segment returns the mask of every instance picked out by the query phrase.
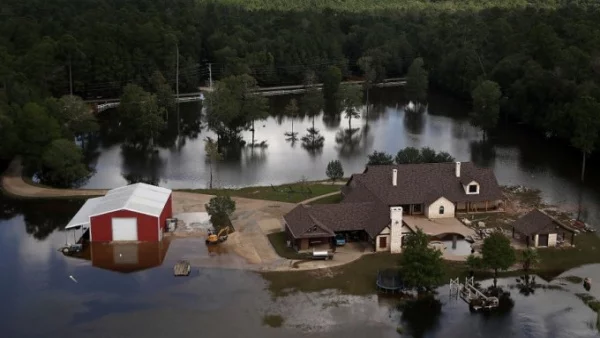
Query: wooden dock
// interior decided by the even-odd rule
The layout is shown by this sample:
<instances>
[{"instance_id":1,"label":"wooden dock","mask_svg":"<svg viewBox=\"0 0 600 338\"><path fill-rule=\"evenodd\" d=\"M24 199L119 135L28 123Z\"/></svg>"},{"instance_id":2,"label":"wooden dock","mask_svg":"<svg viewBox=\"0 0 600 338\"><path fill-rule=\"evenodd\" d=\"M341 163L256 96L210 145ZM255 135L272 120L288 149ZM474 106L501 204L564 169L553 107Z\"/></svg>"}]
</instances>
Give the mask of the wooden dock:
<instances>
[{"instance_id":1,"label":"wooden dock","mask_svg":"<svg viewBox=\"0 0 600 338\"><path fill-rule=\"evenodd\" d=\"M465 278L465 283L460 283L459 278L453 279L450 280L450 293L459 297L468 304L470 308L476 311L483 310L488 310L496 308L499 306L499 301L498 297L488 296L484 294L474 286L474 277L469 278Z\"/></svg>"},{"instance_id":2,"label":"wooden dock","mask_svg":"<svg viewBox=\"0 0 600 338\"><path fill-rule=\"evenodd\" d=\"M174 267L174 276L187 276L190 274L191 270L191 266L189 262L187 261L182 260L177 262Z\"/></svg>"}]
</instances>

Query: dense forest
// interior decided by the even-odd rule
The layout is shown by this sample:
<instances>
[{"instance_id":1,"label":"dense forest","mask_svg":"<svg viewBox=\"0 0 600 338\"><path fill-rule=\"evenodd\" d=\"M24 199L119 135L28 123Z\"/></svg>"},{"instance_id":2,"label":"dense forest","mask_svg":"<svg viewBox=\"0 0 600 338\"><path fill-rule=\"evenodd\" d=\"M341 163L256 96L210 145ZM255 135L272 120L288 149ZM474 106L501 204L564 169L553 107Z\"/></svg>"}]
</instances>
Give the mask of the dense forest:
<instances>
[{"instance_id":1,"label":"dense forest","mask_svg":"<svg viewBox=\"0 0 600 338\"><path fill-rule=\"evenodd\" d=\"M586 153L591 153L597 144L600 119L600 10L593 1L499 0L495 1L391 0L382 1L350 0L259 1L225 0L214 1L182 0L159 1L151 0L4 0L0 12L0 87L3 93L0 108L0 157L11 157L15 152L24 153L24 145L34 136L36 148L49 147L54 140L82 132L72 127L61 130L70 120L56 115L48 99L71 93L84 98L120 96L129 83L151 91L154 77L161 77L174 87L176 59L179 52L180 91L192 91L207 82L210 62L213 78L217 80L232 76L250 75L258 86L302 83L308 71L312 71L322 80L332 65L340 68L343 77L366 75L358 60L369 57L375 80L405 75L415 58L422 58L429 75L429 84L474 102L474 110L484 117L499 111L501 117L524 123L546 135L561 138ZM26 135L29 122L21 121L36 115L38 125L59 125L43 135ZM474 123L491 130L490 119L474 117ZM78 155L73 153L69 161L77 161ZM32 156L40 157L42 150L38 149ZM94 131L92 125L82 131ZM162 114L157 107L155 116Z\"/></svg>"}]
</instances>

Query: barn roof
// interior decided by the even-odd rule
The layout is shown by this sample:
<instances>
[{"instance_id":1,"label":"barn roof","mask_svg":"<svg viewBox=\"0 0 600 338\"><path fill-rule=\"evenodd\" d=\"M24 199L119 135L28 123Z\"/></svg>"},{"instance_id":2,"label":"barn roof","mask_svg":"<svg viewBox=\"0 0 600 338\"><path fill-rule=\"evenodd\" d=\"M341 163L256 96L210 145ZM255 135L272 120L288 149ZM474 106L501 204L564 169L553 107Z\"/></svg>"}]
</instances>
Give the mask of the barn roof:
<instances>
[{"instance_id":1,"label":"barn roof","mask_svg":"<svg viewBox=\"0 0 600 338\"><path fill-rule=\"evenodd\" d=\"M150 185L143 183L134 184L109 190L105 196L88 200L68 224L65 229L78 227L84 225L89 224L89 218L95 216L100 215L119 210L128 210L152 216L159 217L171 193L170 189Z\"/></svg>"}]
</instances>

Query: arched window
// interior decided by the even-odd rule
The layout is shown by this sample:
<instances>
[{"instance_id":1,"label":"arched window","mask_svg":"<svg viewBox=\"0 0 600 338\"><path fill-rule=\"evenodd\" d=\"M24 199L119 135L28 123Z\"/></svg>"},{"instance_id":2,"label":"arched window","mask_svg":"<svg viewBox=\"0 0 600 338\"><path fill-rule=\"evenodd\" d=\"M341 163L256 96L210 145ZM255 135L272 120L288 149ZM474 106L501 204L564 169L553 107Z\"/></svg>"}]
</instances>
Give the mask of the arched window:
<instances>
[{"instance_id":1,"label":"arched window","mask_svg":"<svg viewBox=\"0 0 600 338\"><path fill-rule=\"evenodd\" d=\"M439 207L439 213L440 215L444 214L444 207L443 205Z\"/></svg>"}]
</instances>

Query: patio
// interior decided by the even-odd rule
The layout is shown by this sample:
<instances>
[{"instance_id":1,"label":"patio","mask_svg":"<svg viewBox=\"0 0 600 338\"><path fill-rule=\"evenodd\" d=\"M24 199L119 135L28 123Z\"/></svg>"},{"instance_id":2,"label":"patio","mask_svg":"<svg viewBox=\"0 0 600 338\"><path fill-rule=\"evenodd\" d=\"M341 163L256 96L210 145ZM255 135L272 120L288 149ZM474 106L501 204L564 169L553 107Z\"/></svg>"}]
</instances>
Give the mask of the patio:
<instances>
[{"instance_id":1,"label":"patio","mask_svg":"<svg viewBox=\"0 0 600 338\"><path fill-rule=\"evenodd\" d=\"M465 226L457 218L449 218L429 219L425 217L413 216L404 216L403 220L411 229L415 230L418 228L422 230L426 234L430 236L438 236L444 234L459 234L466 238L466 237L475 235L475 231Z\"/></svg>"}]
</instances>

